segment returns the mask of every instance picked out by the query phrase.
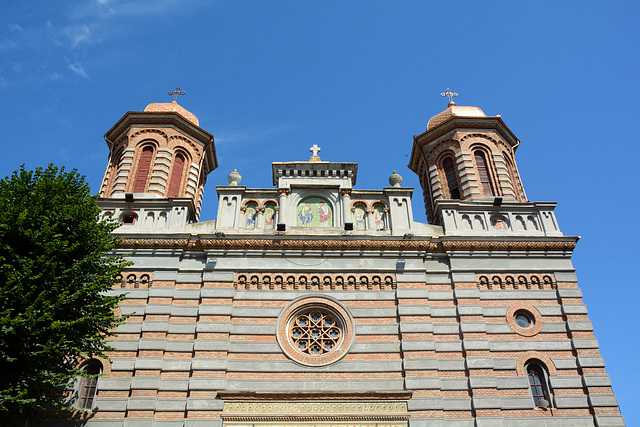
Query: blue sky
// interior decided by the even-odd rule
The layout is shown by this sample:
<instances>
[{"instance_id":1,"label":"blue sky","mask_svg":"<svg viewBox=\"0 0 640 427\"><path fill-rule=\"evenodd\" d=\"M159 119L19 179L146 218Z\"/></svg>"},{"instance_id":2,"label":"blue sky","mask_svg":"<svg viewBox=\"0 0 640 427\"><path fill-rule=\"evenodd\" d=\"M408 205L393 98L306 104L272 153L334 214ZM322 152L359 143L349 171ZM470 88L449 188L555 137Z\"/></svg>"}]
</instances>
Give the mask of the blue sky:
<instances>
[{"instance_id":1,"label":"blue sky","mask_svg":"<svg viewBox=\"0 0 640 427\"><path fill-rule=\"evenodd\" d=\"M29 169L50 163L80 170L97 192L109 155L102 136L127 111L140 111L150 102L170 102L167 92L178 86L187 92L178 102L199 117L201 127L214 135L220 167L208 176L202 220L216 217L216 185L225 185L227 174L235 168L243 175L242 185L271 188L271 161L308 160L310 145L320 144L322 160L359 162L357 188L382 188L394 169L404 177L404 185L416 188L413 202L415 219L426 221L418 180L407 167L413 136L424 132L428 119L447 107L440 94L448 87L459 93L457 105L476 105L490 115L499 114L522 141L516 156L527 194L531 201L558 201L557 216L564 234L582 236L574 255L574 263L613 385L628 425L640 425L637 367L632 364L639 347L635 316L639 300L636 258L638 195L636 126L640 35L638 2L436 2L414 1L289 2L173 0L120 0L7 2L0 17L0 80L2 131L0 175L5 176L24 163Z\"/></svg>"}]
</instances>

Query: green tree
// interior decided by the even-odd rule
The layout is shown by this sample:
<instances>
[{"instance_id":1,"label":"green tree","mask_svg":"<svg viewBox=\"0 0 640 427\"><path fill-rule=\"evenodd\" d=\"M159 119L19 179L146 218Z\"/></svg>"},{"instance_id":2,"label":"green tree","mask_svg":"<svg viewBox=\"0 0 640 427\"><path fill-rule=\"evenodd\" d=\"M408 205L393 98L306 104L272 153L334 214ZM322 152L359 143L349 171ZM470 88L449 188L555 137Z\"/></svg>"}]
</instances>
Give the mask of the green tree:
<instances>
[{"instance_id":1,"label":"green tree","mask_svg":"<svg viewBox=\"0 0 640 427\"><path fill-rule=\"evenodd\" d=\"M72 378L83 374L78 369L78 361L95 356L105 357L105 339L123 319L114 317L114 309L122 297L109 296L107 292L113 286L126 263L122 258L108 255L117 243L117 238L109 233L118 226L114 221L103 219L96 201L83 177L74 170L69 173L50 165L45 169L27 170L22 167L11 176L0 181L0 425L24 425L26 418L30 422L43 419L52 409L65 409L65 405L59 402L61 388Z\"/></svg>"}]
</instances>

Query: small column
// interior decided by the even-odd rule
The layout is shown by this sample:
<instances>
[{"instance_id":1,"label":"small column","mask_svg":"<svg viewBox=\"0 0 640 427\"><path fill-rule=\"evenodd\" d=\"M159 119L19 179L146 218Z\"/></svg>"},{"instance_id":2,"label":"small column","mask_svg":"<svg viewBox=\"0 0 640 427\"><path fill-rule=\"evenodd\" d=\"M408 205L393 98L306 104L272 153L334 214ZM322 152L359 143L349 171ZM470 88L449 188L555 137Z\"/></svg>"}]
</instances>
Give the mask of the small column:
<instances>
[{"instance_id":1,"label":"small column","mask_svg":"<svg viewBox=\"0 0 640 427\"><path fill-rule=\"evenodd\" d=\"M367 218L367 230L376 230L375 221L374 215L375 211L373 208L369 208L366 210Z\"/></svg>"},{"instance_id":2,"label":"small column","mask_svg":"<svg viewBox=\"0 0 640 427\"><path fill-rule=\"evenodd\" d=\"M256 229L264 229L264 217L265 209L264 207L260 207L256 209L257 213Z\"/></svg>"},{"instance_id":3,"label":"small column","mask_svg":"<svg viewBox=\"0 0 640 427\"><path fill-rule=\"evenodd\" d=\"M278 189L279 195L278 223L286 224L288 219L286 214L286 210L288 207L288 196L291 190L287 188L282 188Z\"/></svg>"},{"instance_id":4,"label":"small column","mask_svg":"<svg viewBox=\"0 0 640 427\"><path fill-rule=\"evenodd\" d=\"M383 219L384 223L383 229L386 230L390 229L390 217L389 210L388 208L384 208L384 215Z\"/></svg>"},{"instance_id":5,"label":"small column","mask_svg":"<svg viewBox=\"0 0 640 427\"><path fill-rule=\"evenodd\" d=\"M342 200L344 217L343 223L352 222L351 209L350 204L351 206L351 189L341 189Z\"/></svg>"}]
</instances>

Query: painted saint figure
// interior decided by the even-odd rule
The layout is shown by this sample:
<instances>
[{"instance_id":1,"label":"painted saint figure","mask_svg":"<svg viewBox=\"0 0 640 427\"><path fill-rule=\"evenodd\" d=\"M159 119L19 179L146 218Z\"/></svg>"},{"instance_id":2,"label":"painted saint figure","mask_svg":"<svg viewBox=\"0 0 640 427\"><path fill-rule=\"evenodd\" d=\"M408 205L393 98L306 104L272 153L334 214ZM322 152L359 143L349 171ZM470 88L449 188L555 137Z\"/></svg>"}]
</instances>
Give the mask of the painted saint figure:
<instances>
[{"instance_id":1,"label":"painted saint figure","mask_svg":"<svg viewBox=\"0 0 640 427\"><path fill-rule=\"evenodd\" d=\"M246 228L249 229L255 229L255 210L251 208L246 209Z\"/></svg>"},{"instance_id":2,"label":"painted saint figure","mask_svg":"<svg viewBox=\"0 0 640 427\"><path fill-rule=\"evenodd\" d=\"M377 206L374 210L374 219L376 230L384 230L384 213L383 208Z\"/></svg>"},{"instance_id":3,"label":"painted saint figure","mask_svg":"<svg viewBox=\"0 0 640 427\"><path fill-rule=\"evenodd\" d=\"M266 209L265 210L265 229L273 229L274 227L274 221L275 211L273 207L274 206L268 205Z\"/></svg>"},{"instance_id":4,"label":"painted saint figure","mask_svg":"<svg viewBox=\"0 0 640 427\"><path fill-rule=\"evenodd\" d=\"M356 229L357 230L364 230L366 229L365 220L365 213L364 209L360 207L356 207L355 209Z\"/></svg>"},{"instance_id":5,"label":"painted saint figure","mask_svg":"<svg viewBox=\"0 0 640 427\"><path fill-rule=\"evenodd\" d=\"M310 227L314 216L313 215L312 207L310 202L306 202L304 206L298 214L300 219L302 223L301 225L304 227Z\"/></svg>"},{"instance_id":6,"label":"painted saint figure","mask_svg":"<svg viewBox=\"0 0 640 427\"><path fill-rule=\"evenodd\" d=\"M318 204L317 211L319 214L319 218L320 226L324 227L328 227L330 226L331 212L328 206L323 202L319 202Z\"/></svg>"}]
</instances>

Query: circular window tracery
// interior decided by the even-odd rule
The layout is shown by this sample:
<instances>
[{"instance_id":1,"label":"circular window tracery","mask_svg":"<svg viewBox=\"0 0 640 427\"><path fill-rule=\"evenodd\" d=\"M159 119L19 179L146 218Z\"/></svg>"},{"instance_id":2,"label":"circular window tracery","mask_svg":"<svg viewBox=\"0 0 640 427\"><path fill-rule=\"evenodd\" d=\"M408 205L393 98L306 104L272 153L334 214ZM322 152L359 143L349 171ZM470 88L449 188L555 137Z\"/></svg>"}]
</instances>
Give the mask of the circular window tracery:
<instances>
[{"instance_id":1,"label":"circular window tracery","mask_svg":"<svg viewBox=\"0 0 640 427\"><path fill-rule=\"evenodd\" d=\"M316 307L300 312L293 316L289 324L289 338L292 342L294 348L303 354L318 355L325 354L330 352L338 347L342 338L342 326L338 316L330 312L319 307Z\"/></svg>"},{"instance_id":2,"label":"circular window tracery","mask_svg":"<svg viewBox=\"0 0 640 427\"><path fill-rule=\"evenodd\" d=\"M354 327L352 318L344 306L334 299L327 297L302 297L295 300L286 307L279 317L277 331L277 340L286 355L293 360L299 363L310 366L321 366L333 363L342 358L347 353L353 342L354 336Z\"/></svg>"}]
</instances>

